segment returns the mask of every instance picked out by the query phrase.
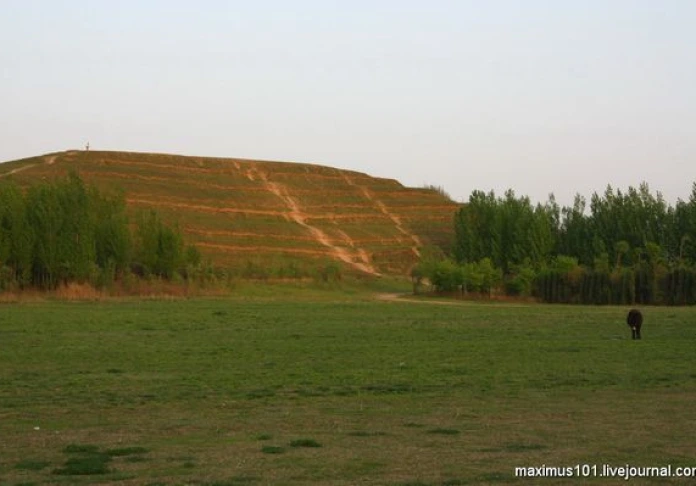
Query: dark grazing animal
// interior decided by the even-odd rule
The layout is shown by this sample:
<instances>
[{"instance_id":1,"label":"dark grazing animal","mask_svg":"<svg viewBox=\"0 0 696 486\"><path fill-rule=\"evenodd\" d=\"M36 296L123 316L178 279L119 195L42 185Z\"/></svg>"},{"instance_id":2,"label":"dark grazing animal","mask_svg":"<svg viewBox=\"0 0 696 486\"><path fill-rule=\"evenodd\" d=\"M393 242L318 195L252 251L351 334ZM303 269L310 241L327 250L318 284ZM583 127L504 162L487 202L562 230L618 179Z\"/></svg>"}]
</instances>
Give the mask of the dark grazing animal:
<instances>
[{"instance_id":1,"label":"dark grazing animal","mask_svg":"<svg viewBox=\"0 0 696 486\"><path fill-rule=\"evenodd\" d=\"M634 340L638 339L639 341L641 338L641 329L643 321L643 317L641 312L636 309L631 309L628 314L627 318L627 322L628 326L632 329L632 339Z\"/></svg>"}]
</instances>

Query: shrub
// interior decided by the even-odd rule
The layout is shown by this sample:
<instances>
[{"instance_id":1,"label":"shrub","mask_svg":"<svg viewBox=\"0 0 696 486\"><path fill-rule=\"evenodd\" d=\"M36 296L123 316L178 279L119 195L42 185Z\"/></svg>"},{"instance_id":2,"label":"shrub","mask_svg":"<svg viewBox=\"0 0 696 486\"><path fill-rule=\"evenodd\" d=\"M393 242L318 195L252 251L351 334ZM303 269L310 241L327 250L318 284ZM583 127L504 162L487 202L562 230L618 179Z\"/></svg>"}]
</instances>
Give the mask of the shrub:
<instances>
[{"instance_id":1,"label":"shrub","mask_svg":"<svg viewBox=\"0 0 696 486\"><path fill-rule=\"evenodd\" d=\"M298 439L290 442L290 446L297 448L301 447L310 448L317 448L322 447L320 443L313 439Z\"/></svg>"},{"instance_id":2,"label":"shrub","mask_svg":"<svg viewBox=\"0 0 696 486\"><path fill-rule=\"evenodd\" d=\"M439 262L432 267L432 273L430 277L431 282L438 291L445 292L450 292L459 289L463 283L463 274L462 269L451 260L444 260Z\"/></svg>"},{"instance_id":3,"label":"shrub","mask_svg":"<svg viewBox=\"0 0 696 486\"><path fill-rule=\"evenodd\" d=\"M285 448L278 446L264 446L261 448L261 452L268 454L280 454L285 452Z\"/></svg>"}]
</instances>

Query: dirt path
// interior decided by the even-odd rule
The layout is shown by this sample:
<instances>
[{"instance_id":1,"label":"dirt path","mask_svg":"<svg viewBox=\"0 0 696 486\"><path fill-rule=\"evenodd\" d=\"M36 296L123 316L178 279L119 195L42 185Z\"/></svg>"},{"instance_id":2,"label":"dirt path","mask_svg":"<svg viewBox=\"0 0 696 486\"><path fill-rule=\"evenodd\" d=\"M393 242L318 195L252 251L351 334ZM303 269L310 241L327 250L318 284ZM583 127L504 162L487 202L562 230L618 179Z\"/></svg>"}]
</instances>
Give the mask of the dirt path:
<instances>
[{"instance_id":1,"label":"dirt path","mask_svg":"<svg viewBox=\"0 0 696 486\"><path fill-rule=\"evenodd\" d=\"M468 304L467 303L452 301L424 300L404 297L412 294L388 293L379 293L375 295L375 299L380 301L389 302L402 302L423 304L430 305L459 306Z\"/></svg>"},{"instance_id":2,"label":"dirt path","mask_svg":"<svg viewBox=\"0 0 696 486\"><path fill-rule=\"evenodd\" d=\"M418 248L424 246L418 236L405 229L400 218L389 210L383 202L375 198L369 189L365 186L357 184L348 176L344 174L345 181L350 185L360 189L363 194L367 199L375 204L379 210L395 224L397 230L412 240L415 244L410 248L416 256L420 257L420 252Z\"/></svg>"},{"instance_id":3,"label":"dirt path","mask_svg":"<svg viewBox=\"0 0 696 486\"><path fill-rule=\"evenodd\" d=\"M42 163L36 163L30 164L25 166L14 169L6 173L0 174L0 178L2 177L6 177L13 174L23 171L41 164ZM51 165L56 161L57 155L52 155L45 159L44 163Z\"/></svg>"},{"instance_id":4,"label":"dirt path","mask_svg":"<svg viewBox=\"0 0 696 486\"><path fill-rule=\"evenodd\" d=\"M356 251L357 255L364 264L370 266L370 261L369 256L366 250L359 247L356 241L350 237L347 233L342 230L338 230L339 234L343 237L347 244Z\"/></svg>"},{"instance_id":5,"label":"dirt path","mask_svg":"<svg viewBox=\"0 0 696 486\"><path fill-rule=\"evenodd\" d=\"M479 305L494 306L499 306L507 308L528 308L538 304L509 301L494 301L458 300L432 300L412 298L410 293L379 293L374 295L376 300L386 302L403 302L429 305L452 306L475 306Z\"/></svg>"},{"instance_id":6,"label":"dirt path","mask_svg":"<svg viewBox=\"0 0 696 486\"><path fill-rule=\"evenodd\" d=\"M290 211L289 214L290 219L306 229L314 238L318 242L329 249L335 257L344 262L365 273L376 275L380 275L369 262L365 260L366 253L364 252L359 255L362 262L357 262L349 252L345 248L337 246L333 243L330 237L322 230L306 222L307 214L302 211L295 199L288 194L286 189L280 184L275 182L269 181L267 175L263 172L259 171L256 167L252 167L247 173L247 177L251 180L259 179L270 192L274 194L283 201ZM355 246L351 240L352 246Z\"/></svg>"}]
</instances>

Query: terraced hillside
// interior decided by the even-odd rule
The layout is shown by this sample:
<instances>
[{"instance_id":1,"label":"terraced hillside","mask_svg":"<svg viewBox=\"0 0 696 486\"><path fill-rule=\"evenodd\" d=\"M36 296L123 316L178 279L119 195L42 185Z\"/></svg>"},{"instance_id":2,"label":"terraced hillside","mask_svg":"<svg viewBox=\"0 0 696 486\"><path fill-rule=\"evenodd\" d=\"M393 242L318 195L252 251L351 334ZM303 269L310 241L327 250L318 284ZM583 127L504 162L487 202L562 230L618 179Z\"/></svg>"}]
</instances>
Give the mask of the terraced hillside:
<instances>
[{"instance_id":1,"label":"terraced hillside","mask_svg":"<svg viewBox=\"0 0 696 486\"><path fill-rule=\"evenodd\" d=\"M118 152L68 151L0 164L0 177L11 177L23 186L64 175L73 169L85 180L104 189L122 189L130 208L155 208L165 219L178 222L189 240L218 266L240 268L250 265L298 268L332 260L341 262L347 270L373 274L406 272L417 259L421 246L432 244L446 246L451 238L453 215L458 205L434 190L406 188L395 180L372 177L362 173L308 164Z\"/></svg>"}]
</instances>

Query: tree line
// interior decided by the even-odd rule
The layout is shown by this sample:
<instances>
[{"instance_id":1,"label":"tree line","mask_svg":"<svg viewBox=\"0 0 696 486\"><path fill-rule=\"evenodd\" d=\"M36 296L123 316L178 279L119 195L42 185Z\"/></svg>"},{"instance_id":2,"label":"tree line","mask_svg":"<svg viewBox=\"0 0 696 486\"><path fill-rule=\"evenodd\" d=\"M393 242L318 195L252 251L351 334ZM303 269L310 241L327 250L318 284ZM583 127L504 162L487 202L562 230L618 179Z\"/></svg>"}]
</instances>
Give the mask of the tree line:
<instances>
[{"instance_id":1,"label":"tree line","mask_svg":"<svg viewBox=\"0 0 696 486\"><path fill-rule=\"evenodd\" d=\"M452 256L426 256L414 270L415 282L427 277L437 290L447 292L503 292L509 295L534 296L547 302L610 304L696 304L696 182L687 201L680 200L673 206L667 204L659 193L653 194L644 182L638 188L630 187L626 193L608 186L603 194L593 193L588 206L586 199L577 194L572 207L560 207L552 195L545 204L532 204L528 197L517 197L511 189L499 198L492 192L473 191L467 203L456 214L454 219L455 241Z\"/></svg>"},{"instance_id":2,"label":"tree line","mask_svg":"<svg viewBox=\"0 0 696 486\"><path fill-rule=\"evenodd\" d=\"M64 179L43 182L23 190L11 180L0 183L0 289L33 287L51 289L68 282L88 282L101 287L131 272L141 276L154 276L169 279L186 273L186 268L200 263L200 255L195 247L186 247L179 228L164 223L155 211L140 213L133 222L127 213L123 194L104 194L94 187L88 187L77 174L73 173Z\"/></svg>"}]
</instances>

